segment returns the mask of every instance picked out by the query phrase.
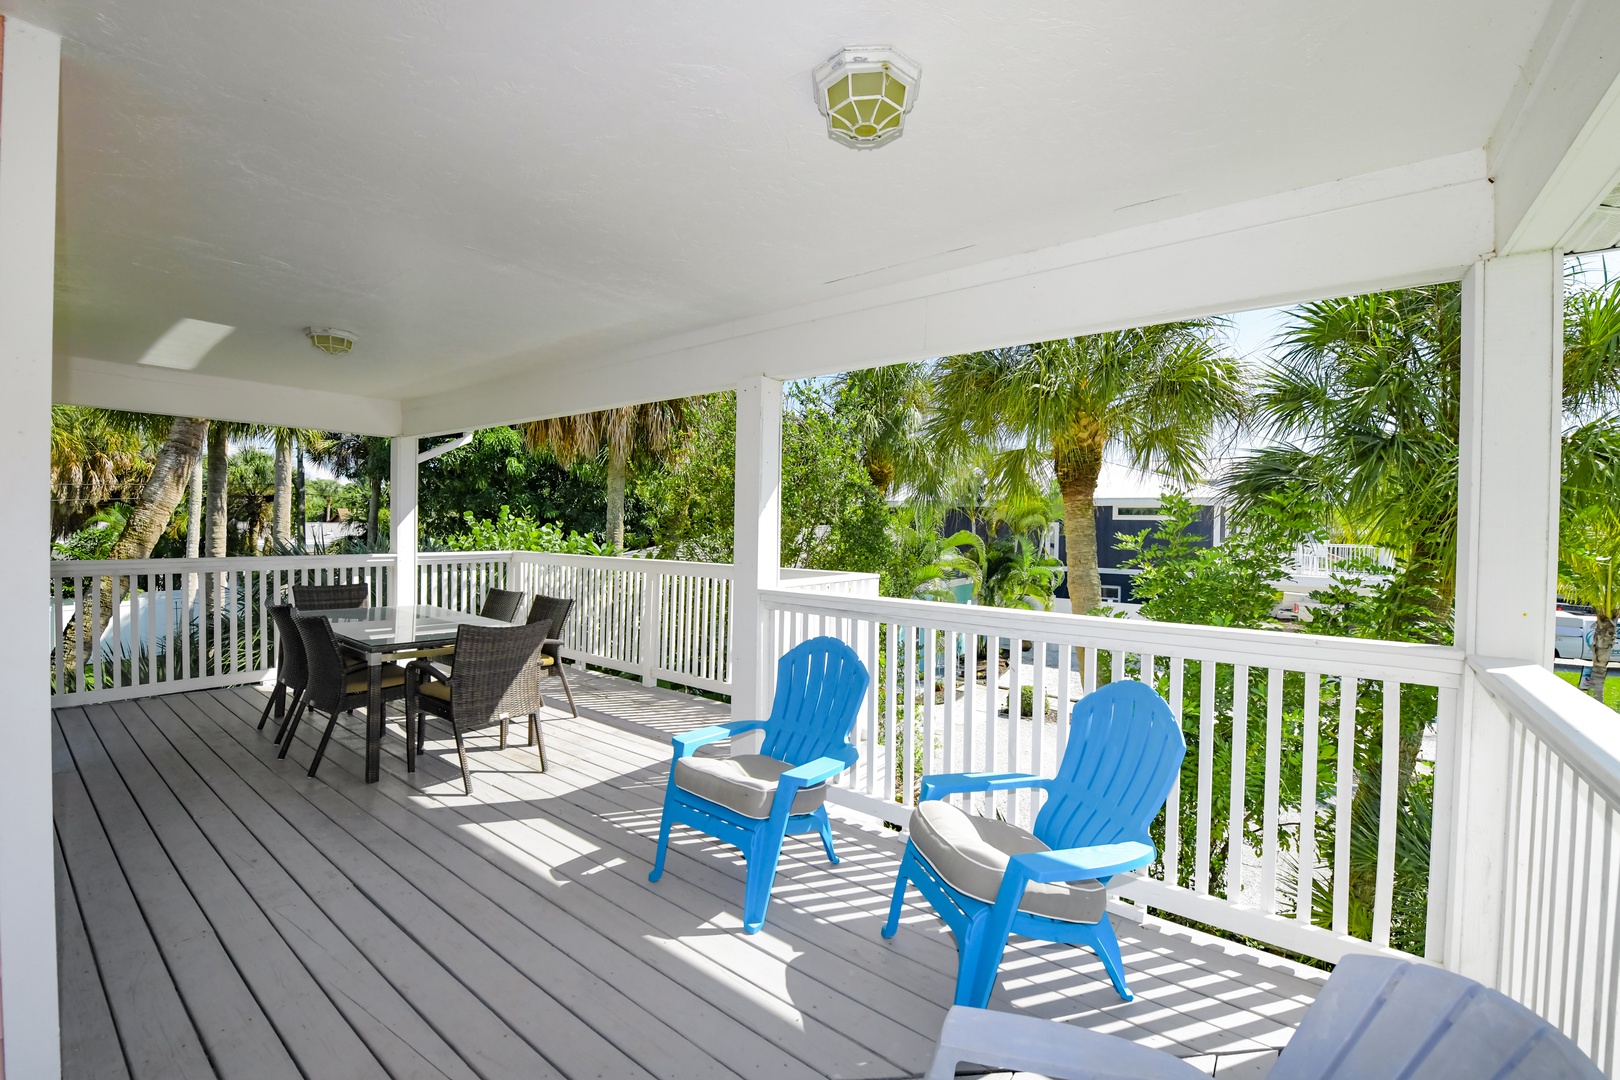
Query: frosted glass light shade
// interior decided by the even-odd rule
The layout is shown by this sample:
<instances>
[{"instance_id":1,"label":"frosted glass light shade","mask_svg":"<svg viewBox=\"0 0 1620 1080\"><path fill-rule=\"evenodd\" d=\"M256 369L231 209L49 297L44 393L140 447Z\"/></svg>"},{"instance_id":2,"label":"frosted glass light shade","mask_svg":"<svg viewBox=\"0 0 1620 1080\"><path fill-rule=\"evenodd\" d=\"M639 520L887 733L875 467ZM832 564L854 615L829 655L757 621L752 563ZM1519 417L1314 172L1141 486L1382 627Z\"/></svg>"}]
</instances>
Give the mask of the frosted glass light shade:
<instances>
[{"instance_id":1,"label":"frosted glass light shade","mask_svg":"<svg viewBox=\"0 0 1620 1080\"><path fill-rule=\"evenodd\" d=\"M310 327L304 330L314 348L333 355L346 353L352 349L355 343L355 335L349 331L333 328L322 328Z\"/></svg>"},{"instance_id":2,"label":"frosted glass light shade","mask_svg":"<svg viewBox=\"0 0 1620 1080\"><path fill-rule=\"evenodd\" d=\"M818 67L813 74L818 110L827 120L829 138L855 149L871 149L891 142L903 135L905 118L915 103L920 83L920 66L889 46L845 48Z\"/></svg>"}]
</instances>

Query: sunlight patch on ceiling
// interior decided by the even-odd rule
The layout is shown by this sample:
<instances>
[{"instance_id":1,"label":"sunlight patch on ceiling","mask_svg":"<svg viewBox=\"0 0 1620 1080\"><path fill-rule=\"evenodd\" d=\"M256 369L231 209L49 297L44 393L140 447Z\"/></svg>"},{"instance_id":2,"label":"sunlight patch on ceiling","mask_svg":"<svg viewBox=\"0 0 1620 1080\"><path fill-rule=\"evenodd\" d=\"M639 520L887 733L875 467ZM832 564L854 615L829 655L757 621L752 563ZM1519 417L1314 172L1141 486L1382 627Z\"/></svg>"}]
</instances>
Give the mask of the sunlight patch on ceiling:
<instances>
[{"instance_id":1,"label":"sunlight patch on ceiling","mask_svg":"<svg viewBox=\"0 0 1620 1080\"><path fill-rule=\"evenodd\" d=\"M233 326L182 317L148 348L138 362L143 365L182 370L194 370L209 352L234 330Z\"/></svg>"}]
</instances>

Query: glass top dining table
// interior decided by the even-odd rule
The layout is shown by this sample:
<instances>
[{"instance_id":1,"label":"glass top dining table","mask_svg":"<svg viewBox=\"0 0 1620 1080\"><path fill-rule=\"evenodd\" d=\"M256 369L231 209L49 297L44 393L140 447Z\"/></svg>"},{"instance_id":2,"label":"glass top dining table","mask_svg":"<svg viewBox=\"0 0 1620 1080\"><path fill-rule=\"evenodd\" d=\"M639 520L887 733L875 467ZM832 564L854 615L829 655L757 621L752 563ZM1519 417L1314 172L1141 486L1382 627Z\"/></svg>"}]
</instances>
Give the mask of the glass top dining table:
<instances>
[{"instance_id":1,"label":"glass top dining table","mask_svg":"<svg viewBox=\"0 0 1620 1080\"><path fill-rule=\"evenodd\" d=\"M382 664L402 654L452 646L459 626L506 626L508 622L440 607L422 605L413 607L377 607L323 610L311 613L328 617L339 646L363 657L368 665L368 694L365 780L374 784L380 777L380 760L384 721L381 680Z\"/></svg>"}]
</instances>

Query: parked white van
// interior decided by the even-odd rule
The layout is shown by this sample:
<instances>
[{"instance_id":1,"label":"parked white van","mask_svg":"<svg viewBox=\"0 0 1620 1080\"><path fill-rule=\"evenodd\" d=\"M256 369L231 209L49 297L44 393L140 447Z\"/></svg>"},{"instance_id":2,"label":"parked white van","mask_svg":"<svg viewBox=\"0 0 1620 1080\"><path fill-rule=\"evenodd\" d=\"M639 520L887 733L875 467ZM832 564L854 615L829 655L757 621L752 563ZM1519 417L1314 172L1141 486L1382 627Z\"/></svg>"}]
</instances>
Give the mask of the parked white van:
<instances>
[{"instance_id":1,"label":"parked white van","mask_svg":"<svg viewBox=\"0 0 1620 1080\"><path fill-rule=\"evenodd\" d=\"M1593 660L1596 617L1592 615L1581 615L1559 611L1556 616L1555 643L1555 657L1560 659L1583 660Z\"/></svg>"}]
</instances>

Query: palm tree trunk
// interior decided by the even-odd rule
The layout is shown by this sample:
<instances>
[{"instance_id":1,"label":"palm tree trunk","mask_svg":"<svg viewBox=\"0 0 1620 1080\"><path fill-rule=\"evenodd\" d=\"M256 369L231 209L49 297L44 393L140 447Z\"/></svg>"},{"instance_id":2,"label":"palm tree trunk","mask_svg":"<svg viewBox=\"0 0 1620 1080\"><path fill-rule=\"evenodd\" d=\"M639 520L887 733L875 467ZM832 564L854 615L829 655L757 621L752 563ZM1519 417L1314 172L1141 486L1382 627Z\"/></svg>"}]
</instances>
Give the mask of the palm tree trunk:
<instances>
[{"instance_id":1,"label":"palm tree trunk","mask_svg":"<svg viewBox=\"0 0 1620 1080\"><path fill-rule=\"evenodd\" d=\"M169 434L155 461L151 475L142 490L124 530L108 556L112 559L143 559L149 556L185 493L190 475L195 471L209 425L206 420L191 418L174 418ZM93 650L107 624L116 614L125 592L124 579L102 578L99 588L99 614L88 640ZM63 643L64 659L70 669L77 670L76 646L80 636L77 615L65 630Z\"/></svg>"},{"instance_id":2,"label":"palm tree trunk","mask_svg":"<svg viewBox=\"0 0 1620 1080\"><path fill-rule=\"evenodd\" d=\"M275 438L274 487L272 510L272 543L283 548L289 546L291 541L292 493L292 434L284 430L277 430Z\"/></svg>"},{"instance_id":3,"label":"palm tree trunk","mask_svg":"<svg viewBox=\"0 0 1620 1080\"><path fill-rule=\"evenodd\" d=\"M192 467L189 478L187 535L186 540L186 558L191 559L200 558L202 541L204 492L203 471L203 460L200 452ZM197 574L189 573L184 576L183 601L184 618L189 619L194 607L199 580ZM207 428L206 421L203 436L206 440Z\"/></svg>"},{"instance_id":4,"label":"palm tree trunk","mask_svg":"<svg viewBox=\"0 0 1620 1080\"><path fill-rule=\"evenodd\" d=\"M200 452L193 465L189 476L188 509L188 516L186 540L186 558L193 559L200 557L202 540L204 491L203 484L203 464Z\"/></svg>"},{"instance_id":5,"label":"palm tree trunk","mask_svg":"<svg viewBox=\"0 0 1620 1080\"><path fill-rule=\"evenodd\" d=\"M223 558L226 553L228 524L226 504L228 481L228 427L223 423L214 423L209 426L207 437L207 558Z\"/></svg>"},{"instance_id":6,"label":"palm tree trunk","mask_svg":"<svg viewBox=\"0 0 1620 1080\"><path fill-rule=\"evenodd\" d=\"M1054 465L1063 507L1063 521L1066 549L1067 581L1071 610L1074 614L1086 614L1101 604L1101 599L1094 498L1102 464L1105 439L1098 425L1083 419L1067 436L1053 440Z\"/></svg>"},{"instance_id":7,"label":"palm tree trunk","mask_svg":"<svg viewBox=\"0 0 1620 1080\"><path fill-rule=\"evenodd\" d=\"M1605 703L1605 686L1609 664L1613 651L1616 635L1616 624L1613 615L1598 611L1594 636L1594 653L1590 693L1599 703Z\"/></svg>"},{"instance_id":8,"label":"palm tree trunk","mask_svg":"<svg viewBox=\"0 0 1620 1080\"><path fill-rule=\"evenodd\" d=\"M301 551L305 542L307 515L307 485L303 447L301 443L296 448L294 479L293 519L296 526L297 546Z\"/></svg>"},{"instance_id":9,"label":"palm tree trunk","mask_svg":"<svg viewBox=\"0 0 1620 1080\"><path fill-rule=\"evenodd\" d=\"M628 457L610 452L607 471L606 510L606 539L614 553L622 552L624 545L625 494L628 469Z\"/></svg>"},{"instance_id":10,"label":"palm tree trunk","mask_svg":"<svg viewBox=\"0 0 1620 1080\"><path fill-rule=\"evenodd\" d=\"M368 477L369 490L366 531L367 545L370 550L376 550L379 540L380 527L381 481L380 477L373 475Z\"/></svg>"}]
</instances>

